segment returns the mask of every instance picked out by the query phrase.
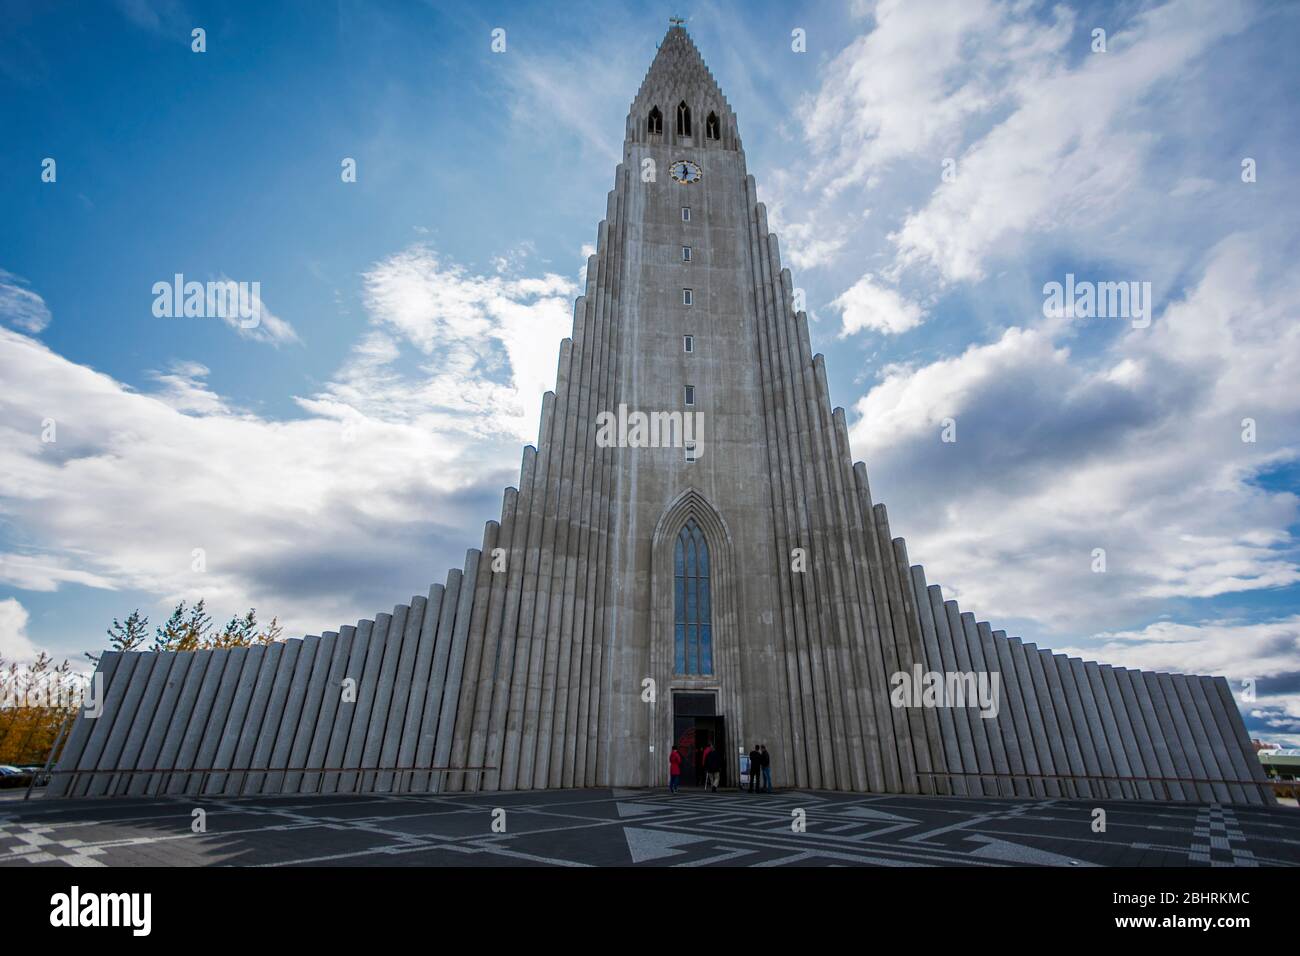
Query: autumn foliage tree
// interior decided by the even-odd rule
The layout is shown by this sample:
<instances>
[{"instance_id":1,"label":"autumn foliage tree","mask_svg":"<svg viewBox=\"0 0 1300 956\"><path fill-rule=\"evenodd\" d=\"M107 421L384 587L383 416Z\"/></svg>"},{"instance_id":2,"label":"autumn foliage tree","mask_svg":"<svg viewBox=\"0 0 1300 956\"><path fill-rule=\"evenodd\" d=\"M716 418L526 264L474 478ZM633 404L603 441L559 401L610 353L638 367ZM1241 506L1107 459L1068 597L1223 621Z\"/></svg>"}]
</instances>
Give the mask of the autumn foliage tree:
<instances>
[{"instance_id":1,"label":"autumn foliage tree","mask_svg":"<svg viewBox=\"0 0 1300 956\"><path fill-rule=\"evenodd\" d=\"M67 660L56 666L49 655L43 652L25 666L0 658L0 764L43 766L65 722L75 714L85 682L83 677L76 674Z\"/></svg>"}]
</instances>

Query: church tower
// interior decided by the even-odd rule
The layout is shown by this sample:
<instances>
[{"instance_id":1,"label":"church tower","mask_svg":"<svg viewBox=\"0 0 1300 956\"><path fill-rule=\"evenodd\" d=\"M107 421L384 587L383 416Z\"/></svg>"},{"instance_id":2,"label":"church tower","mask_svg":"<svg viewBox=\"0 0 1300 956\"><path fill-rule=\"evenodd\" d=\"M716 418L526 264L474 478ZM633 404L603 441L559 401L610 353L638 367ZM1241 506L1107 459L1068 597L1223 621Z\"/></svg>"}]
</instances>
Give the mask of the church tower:
<instances>
[{"instance_id":1,"label":"church tower","mask_svg":"<svg viewBox=\"0 0 1300 956\"><path fill-rule=\"evenodd\" d=\"M736 785L744 753L766 744L777 786L875 792L1273 802L1224 678L1143 672L1082 661L1007 637L945 599L892 534L884 504L873 503L865 466L852 458L844 409L831 407L823 357L811 351L808 325L746 164L735 115L684 28L669 30L630 109L624 148L569 337L560 344L556 389L544 398L537 446L524 449L518 487L505 489L501 514L443 584L356 625L269 646L174 653L104 653L98 668L103 713L74 722L50 795L414 792L663 785L673 744L683 751L689 785L706 743L725 754L724 785Z\"/></svg>"}]
</instances>

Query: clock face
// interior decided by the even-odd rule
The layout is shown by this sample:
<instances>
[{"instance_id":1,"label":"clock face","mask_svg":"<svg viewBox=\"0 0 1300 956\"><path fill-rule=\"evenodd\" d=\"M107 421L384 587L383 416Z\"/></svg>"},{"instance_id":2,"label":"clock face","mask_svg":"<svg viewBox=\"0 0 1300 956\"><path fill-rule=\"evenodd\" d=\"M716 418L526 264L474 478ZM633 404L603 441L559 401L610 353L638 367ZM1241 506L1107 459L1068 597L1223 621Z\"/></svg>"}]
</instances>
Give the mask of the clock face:
<instances>
[{"instance_id":1,"label":"clock face","mask_svg":"<svg viewBox=\"0 0 1300 956\"><path fill-rule=\"evenodd\" d=\"M689 161L677 161L670 166L670 174L675 181L686 184L697 182L702 177L702 169L696 164Z\"/></svg>"}]
</instances>

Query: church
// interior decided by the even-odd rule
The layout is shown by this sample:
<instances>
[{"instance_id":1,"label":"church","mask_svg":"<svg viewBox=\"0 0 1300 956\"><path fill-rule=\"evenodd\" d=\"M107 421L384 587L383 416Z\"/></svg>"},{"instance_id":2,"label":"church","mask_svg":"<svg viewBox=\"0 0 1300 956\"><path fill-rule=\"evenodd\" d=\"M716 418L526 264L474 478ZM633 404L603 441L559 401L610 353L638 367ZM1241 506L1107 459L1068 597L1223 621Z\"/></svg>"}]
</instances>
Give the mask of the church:
<instances>
[{"instance_id":1,"label":"church","mask_svg":"<svg viewBox=\"0 0 1300 956\"><path fill-rule=\"evenodd\" d=\"M682 750L689 785L706 744L724 753L724 784L737 784L743 755L758 743L767 746L777 787L889 793L1273 803L1227 681L1220 677L1145 672L1072 658L1009 636L946 598L911 558L850 449L845 412L830 402L824 357L811 351L808 326L745 159L735 115L685 29L670 28L628 112L624 147L568 338L560 343L555 390L544 397L537 444L524 449L517 487L505 488L499 518L486 522L481 543L425 594L337 630L265 646L174 653L108 652L100 658L103 715L75 721L49 789L50 796L447 792L665 785L671 747ZM983 703L890 698L899 674L985 687ZM648 441L607 425L634 417L667 425Z\"/></svg>"}]
</instances>

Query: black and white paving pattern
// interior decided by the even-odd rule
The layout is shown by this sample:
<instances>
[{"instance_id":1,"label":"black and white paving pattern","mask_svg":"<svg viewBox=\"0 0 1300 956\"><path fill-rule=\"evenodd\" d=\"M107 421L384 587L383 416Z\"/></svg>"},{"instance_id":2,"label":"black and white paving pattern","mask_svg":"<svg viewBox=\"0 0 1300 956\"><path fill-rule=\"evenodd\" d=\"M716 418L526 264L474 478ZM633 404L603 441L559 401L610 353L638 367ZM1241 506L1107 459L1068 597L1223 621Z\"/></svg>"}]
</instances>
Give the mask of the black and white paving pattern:
<instances>
[{"instance_id":1,"label":"black and white paving pattern","mask_svg":"<svg viewBox=\"0 0 1300 956\"><path fill-rule=\"evenodd\" d=\"M1300 810L1234 805L935 797L788 791L765 796L731 792L596 789L483 794L313 796L0 801L0 864L80 867L129 866L760 866L1190 866L1225 867L1300 866ZM1105 811L1105 832L1094 830L1097 807Z\"/></svg>"}]
</instances>

